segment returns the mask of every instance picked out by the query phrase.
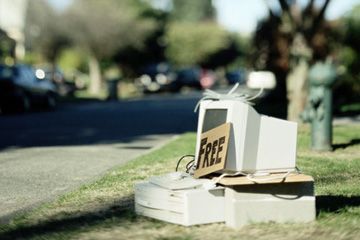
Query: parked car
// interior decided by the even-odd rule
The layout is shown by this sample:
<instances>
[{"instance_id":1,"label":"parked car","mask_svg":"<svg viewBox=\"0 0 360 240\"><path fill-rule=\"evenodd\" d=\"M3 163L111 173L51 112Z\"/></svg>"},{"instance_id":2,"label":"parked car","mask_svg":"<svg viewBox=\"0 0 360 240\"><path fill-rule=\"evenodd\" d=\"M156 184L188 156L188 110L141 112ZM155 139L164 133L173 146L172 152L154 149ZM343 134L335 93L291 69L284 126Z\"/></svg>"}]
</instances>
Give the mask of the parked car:
<instances>
[{"instance_id":1,"label":"parked car","mask_svg":"<svg viewBox=\"0 0 360 240\"><path fill-rule=\"evenodd\" d=\"M198 90L210 88L214 85L216 81L216 77L213 71L208 69L204 69L197 67L191 67L187 68L181 69L177 72L177 76L176 79L173 83L173 89L179 90L183 87L188 87L198 89Z\"/></svg>"},{"instance_id":2,"label":"parked car","mask_svg":"<svg viewBox=\"0 0 360 240\"><path fill-rule=\"evenodd\" d=\"M204 69L197 67L192 67L182 68L175 71L171 68L169 64L165 63L149 64L141 70L142 74L136 81L138 85L142 88L144 93L164 92L165 91L178 92L184 87L199 89L204 89L212 87L215 83L216 79L215 75L213 71L208 69Z\"/></svg>"},{"instance_id":3,"label":"parked car","mask_svg":"<svg viewBox=\"0 0 360 240\"><path fill-rule=\"evenodd\" d=\"M61 96L73 96L75 92L77 89L77 87L74 82L67 81L65 77L63 72L58 68L52 69L48 67L40 67L36 69L35 73L37 78L42 80L44 79L48 81L50 81L55 84L57 91L57 93Z\"/></svg>"},{"instance_id":4,"label":"parked car","mask_svg":"<svg viewBox=\"0 0 360 240\"><path fill-rule=\"evenodd\" d=\"M137 84L141 87L144 93L151 93L165 91L171 91L172 83L175 79L176 75L172 70L169 64L165 63L157 63L153 64L150 64L144 67L140 70L141 76L136 80Z\"/></svg>"},{"instance_id":5,"label":"parked car","mask_svg":"<svg viewBox=\"0 0 360 240\"><path fill-rule=\"evenodd\" d=\"M200 68L192 67L188 67L190 68L184 68L177 71L177 76L175 81L173 82L172 87L175 91L181 91L179 90L183 87L189 87L199 89L201 89L200 80L200 75L201 73Z\"/></svg>"},{"instance_id":6,"label":"parked car","mask_svg":"<svg viewBox=\"0 0 360 240\"><path fill-rule=\"evenodd\" d=\"M10 66L0 64L0 106L1 112L20 111L29 111L32 107L41 106L50 109L54 109L57 105L57 94L55 85L51 82L47 80L41 80L36 77L34 70L30 65L18 64Z\"/></svg>"},{"instance_id":7,"label":"parked car","mask_svg":"<svg viewBox=\"0 0 360 240\"><path fill-rule=\"evenodd\" d=\"M200 80L199 78L201 88L204 89L208 89L212 87L216 82L216 76L213 70L206 69L202 68L200 74Z\"/></svg>"},{"instance_id":8,"label":"parked car","mask_svg":"<svg viewBox=\"0 0 360 240\"><path fill-rule=\"evenodd\" d=\"M227 72L225 76L227 81L229 85L233 85L237 83L241 84L245 84L246 82L247 73L246 70L242 69L238 69L240 70L236 70Z\"/></svg>"}]
</instances>

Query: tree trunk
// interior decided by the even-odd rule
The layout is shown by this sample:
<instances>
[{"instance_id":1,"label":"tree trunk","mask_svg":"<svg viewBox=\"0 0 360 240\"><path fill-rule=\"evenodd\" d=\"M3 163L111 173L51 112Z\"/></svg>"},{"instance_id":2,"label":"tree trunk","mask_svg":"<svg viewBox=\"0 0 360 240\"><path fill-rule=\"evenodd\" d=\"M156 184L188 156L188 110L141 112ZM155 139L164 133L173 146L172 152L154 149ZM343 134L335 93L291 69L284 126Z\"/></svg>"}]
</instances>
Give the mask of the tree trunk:
<instances>
[{"instance_id":1,"label":"tree trunk","mask_svg":"<svg viewBox=\"0 0 360 240\"><path fill-rule=\"evenodd\" d=\"M50 60L51 73L51 77L50 75L52 81L55 82L56 82L55 76L56 70L56 62L55 58L48 59Z\"/></svg>"},{"instance_id":2,"label":"tree trunk","mask_svg":"<svg viewBox=\"0 0 360 240\"><path fill-rule=\"evenodd\" d=\"M93 56L90 56L89 63L90 82L90 93L92 94L99 95L101 90L102 78L101 73L100 64L97 58Z\"/></svg>"},{"instance_id":3,"label":"tree trunk","mask_svg":"<svg viewBox=\"0 0 360 240\"><path fill-rule=\"evenodd\" d=\"M303 111L305 107L306 103L307 95L307 78L309 67L309 63L305 58L299 59L298 64L294 66L292 70L289 73L286 80L287 82L287 89L288 107L287 120L293 121L300 122L300 115Z\"/></svg>"},{"instance_id":4,"label":"tree trunk","mask_svg":"<svg viewBox=\"0 0 360 240\"><path fill-rule=\"evenodd\" d=\"M307 98L308 86L308 77L309 65L312 54L312 50L309 46L305 38L302 33L297 33L294 38L293 43L292 41L290 52L291 56L290 63L290 71L287 76L286 80L287 92L288 103L288 107L287 120L293 121L300 122L300 114L304 111L306 103Z\"/></svg>"}]
</instances>

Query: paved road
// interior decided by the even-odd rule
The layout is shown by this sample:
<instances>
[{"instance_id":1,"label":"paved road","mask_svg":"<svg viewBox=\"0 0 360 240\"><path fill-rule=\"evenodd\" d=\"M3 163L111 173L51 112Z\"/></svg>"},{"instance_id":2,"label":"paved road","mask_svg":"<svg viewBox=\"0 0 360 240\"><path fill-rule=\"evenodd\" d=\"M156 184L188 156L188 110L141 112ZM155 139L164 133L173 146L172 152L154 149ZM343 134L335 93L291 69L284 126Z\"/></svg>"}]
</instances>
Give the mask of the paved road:
<instances>
[{"instance_id":1,"label":"paved road","mask_svg":"<svg viewBox=\"0 0 360 240\"><path fill-rule=\"evenodd\" d=\"M5 222L17 214L38 205L42 202L47 201L99 176L114 166L120 165L134 158L167 141L177 134L189 131L195 131L197 121L193 109L199 97L195 93L193 97L174 96L158 97L142 100L118 102L98 102L69 105L64 105L54 112L39 112L20 115L0 116L0 222Z\"/></svg>"}]
</instances>

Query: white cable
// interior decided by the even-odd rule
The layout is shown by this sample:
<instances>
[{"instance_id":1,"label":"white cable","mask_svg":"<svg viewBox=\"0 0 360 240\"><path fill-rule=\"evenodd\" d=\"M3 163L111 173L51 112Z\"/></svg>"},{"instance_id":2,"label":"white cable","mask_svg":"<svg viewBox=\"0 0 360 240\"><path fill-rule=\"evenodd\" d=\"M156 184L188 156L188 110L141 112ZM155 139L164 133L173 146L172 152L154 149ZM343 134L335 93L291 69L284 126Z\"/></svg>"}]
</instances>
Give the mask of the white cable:
<instances>
[{"instance_id":1,"label":"white cable","mask_svg":"<svg viewBox=\"0 0 360 240\"><path fill-rule=\"evenodd\" d=\"M295 170L291 170L287 172L283 175L281 176L277 176L265 178L257 178L253 175L255 174L247 174L243 172L237 172L232 174L230 173L224 173L219 176L216 180L213 180L215 183L216 184L220 182L223 178L229 176L233 177L237 176L242 175L246 176L247 179L253 182L258 183L274 180L280 179L284 180L285 179L292 173L300 174L301 172L296 166ZM269 175L271 173L265 173Z\"/></svg>"},{"instance_id":2,"label":"white cable","mask_svg":"<svg viewBox=\"0 0 360 240\"><path fill-rule=\"evenodd\" d=\"M285 173L285 174L281 176L277 176L265 178L257 178L252 174L247 174L246 177L247 179L256 183L259 183L268 181L281 179L284 180L292 173L300 174L299 173L299 171L295 170L291 170Z\"/></svg>"},{"instance_id":3,"label":"white cable","mask_svg":"<svg viewBox=\"0 0 360 240\"><path fill-rule=\"evenodd\" d=\"M253 105L253 103L249 101L256 99L263 93L263 88L261 88L257 94L253 96L250 96L246 94L242 93L235 93L235 92L239 86L239 83L238 83L234 85L234 87L226 94L221 94L207 88L203 94L203 97L199 100L195 107L194 112L198 112L197 111L200 105L201 101L208 100L236 100L251 105Z\"/></svg>"},{"instance_id":4,"label":"white cable","mask_svg":"<svg viewBox=\"0 0 360 240\"><path fill-rule=\"evenodd\" d=\"M231 176L232 177L236 176L243 175L245 176L246 174L240 171L241 172L232 173L234 174L229 173L225 173L221 174L218 178L215 179L217 180L213 180L215 183L216 184L220 182L221 180L222 179L227 176Z\"/></svg>"}]
</instances>

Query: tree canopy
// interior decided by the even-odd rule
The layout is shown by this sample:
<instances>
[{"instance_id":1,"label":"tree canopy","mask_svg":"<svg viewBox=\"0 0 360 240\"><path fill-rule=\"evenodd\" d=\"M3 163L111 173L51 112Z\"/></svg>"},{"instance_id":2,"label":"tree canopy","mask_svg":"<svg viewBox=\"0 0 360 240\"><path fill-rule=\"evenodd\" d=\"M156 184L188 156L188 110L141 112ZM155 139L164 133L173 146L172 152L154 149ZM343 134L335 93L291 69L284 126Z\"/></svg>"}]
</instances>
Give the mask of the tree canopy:
<instances>
[{"instance_id":1,"label":"tree canopy","mask_svg":"<svg viewBox=\"0 0 360 240\"><path fill-rule=\"evenodd\" d=\"M270 5L268 6L269 16L258 24L254 38L254 59L253 64L258 69L263 69L273 71L277 78L277 89L273 92L272 96L283 101L288 100L287 114L289 120L298 121L300 114L304 109L307 99L307 76L308 70L315 61L323 61L330 55L333 32L333 27L330 22L325 20L325 12L331 0L325 0L316 5L314 0L308 0L305 5L300 5L297 1L291 0L279 0L280 11L273 10Z\"/></svg>"},{"instance_id":2,"label":"tree canopy","mask_svg":"<svg viewBox=\"0 0 360 240\"><path fill-rule=\"evenodd\" d=\"M62 49L69 44L69 38L65 30L66 27L63 23L63 17L54 11L48 3L47 1L41 0L34 0L29 6L27 10L26 25L25 29L26 39L26 43L25 44L27 48L39 53L49 62L54 63L57 57Z\"/></svg>"},{"instance_id":3,"label":"tree canopy","mask_svg":"<svg viewBox=\"0 0 360 240\"><path fill-rule=\"evenodd\" d=\"M335 97L339 104L348 101L360 101L360 44L359 46L360 38L360 5L356 5L342 20L343 26L341 29L343 36L343 44L338 46L339 50L339 62L343 66L345 71L341 77L342 81L336 84Z\"/></svg>"},{"instance_id":4,"label":"tree canopy","mask_svg":"<svg viewBox=\"0 0 360 240\"><path fill-rule=\"evenodd\" d=\"M221 50L226 49L231 43L228 33L223 29L214 23L208 22L204 22L195 24L189 23L174 23L169 25L166 34L166 43L167 41L166 55L170 61L178 65L195 65L200 64L207 60L211 55L216 53Z\"/></svg>"},{"instance_id":5,"label":"tree canopy","mask_svg":"<svg viewBox=\"0 0 360 240\"><path fill-rule=\"evenodd\" d=\"M165 33L165 43L166 41L165 55L169 61L178 66L182 66L201 65L209 67L215 67L228 64L228 62L234 59L234 54L238 54L235 43L230 33L216 23L216 12L211 0L199 0L195 1L189 0L172 0L173 7L169 14L169 18L170 22L167 26ZM223 56L230 57L219 62L219 58Z\"/></svg>"},{"instance_id":6,"label":"tree canopy","mask_svg":"<svg viewBox=\"0 0 360 240\"><path fill-rule=\"evenodd\" d=\"M99 94L102 82L102 69L100 63L104 61L108 61L121 52L130 49L140 49L144 48L147 37L155 31L156 27L156 23L150 19L145 19L141 16L149 6L146 2L139 0L124 0L120 1L112 0L103 1L91 0L76 0L70 7L64 15L69 29L68 33L71 37L74 44L88 53L89 57L89 67L91 83L90 88L91 93Z\"/></svg>"},{"instance_id":7,"label":"tree canopy","mask_svg":"<svg viewBox=\"0 0 360 240\"><path fill-rule=\"evenodd\" d=\"M144 41L155 27L154 22L147 20L140 19L141 11L143 10L142 1L137 1L125 0L121 1L111 0L104 1L90 0L76 0L66 14L66 18L71 25L71 35L75 43L84 48L100 59L108 58L115 54L119 50L129 47L141 48L144 47Z\"/></svg>"},{"instance_id":8,"label":"tree canopy","mask_svg":"<svg viewBox=\"0 0 360 240\"><path fill-rule=\"evenodd\" d=\"M202 21L215 20L216 14L215 8L213 7L212 2L211 0L173 0L172 3L173 7L171 11L171 19L172 21L189 22L198 22Z\"/></svg>"}]
</instances>

